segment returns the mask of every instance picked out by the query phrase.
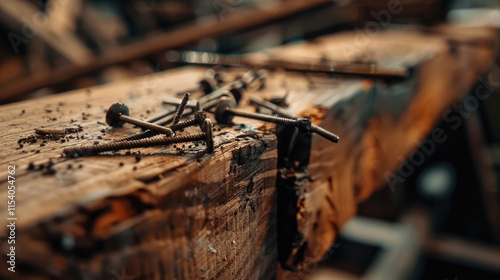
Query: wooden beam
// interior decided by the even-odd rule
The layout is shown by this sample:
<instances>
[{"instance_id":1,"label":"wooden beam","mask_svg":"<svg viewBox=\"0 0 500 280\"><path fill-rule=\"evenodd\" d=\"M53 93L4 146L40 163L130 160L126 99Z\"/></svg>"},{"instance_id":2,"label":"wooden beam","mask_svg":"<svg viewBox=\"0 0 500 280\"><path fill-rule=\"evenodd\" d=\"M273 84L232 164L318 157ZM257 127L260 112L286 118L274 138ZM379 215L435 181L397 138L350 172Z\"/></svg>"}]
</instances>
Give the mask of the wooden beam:
<instances>
[{"instance_id":1,"label":"wooden beam","mask_svg":"<svg viewBox=\"0 0 500 280\"><path fill-rule=\"evenodd\" d=\"M456 51L450 51L449 39L461 34L464 41L497 41L495 30L489 29L474 29L464 32L459 28L443 28L443 34L432 34L408 30L398 30L382 32L363 42L355 32L323 37L311 42L274 48L266 52L271 58L280 59L319 61L322 56L334 61L353 61L360 57L374 60L381 65L387 63L393 66L407 65L412 68L411 79L393 84L370 80L342 80L335 82L326 80L324 85L309 85L307 89L297 86L298 78L290 74L282 80L290 91L290 112L304 116L312 116L324 127L331 129L342 138L336 146L316 136L309 140L305 139L289 153L298 155L289 162L298 162L292 165L278 160L278 228L280 261L286 268L303 269L315 264L330 248L342 227L356 212L357 204L367 199L376 188L386 185L396 187L398 182L406 180L408 174L398 170L405 160L418 145L444 117L443 113L456 102L460 101L479 80L479 75L487 70L493 61L494 49L465 44L459 45ZM437 130L430 135L437 146L448 137ZM310 155L301 155L301 150L311 146Z\"/></svg>"},{"instance_id":2,"label":"wooden beam","mask_svg":"<svg viewBox=\"0 0 500 280\"><path fill-rule=\"evenodd\" d=\"M131 131L130 127L108 130L101 124L106 108L114 102L132 103L132 114L142 118L164 109L161 104L162 96L193 88L204 75L203 69L188 67L144 78L0 107L0 126L3 130L0 163L4 166L15 164L21 167L17 179L20 244L31 244L20 249L18 261L46 274L47 278L63 278L70 272L93 276L103 275L123 263L140 277L160 276L165 266L179 279L203 275L198 271L210 271L208 279L250 278L246 271L257 271L255 279L273 276L277 242L280 263L288 268L303 269L321 259L328 250L342 227L356 212L357 205L387 181L387 174L403 176L396 171L400 163L432 129L449 106L462 98L492 61L493 50L466 44L451 52L446 34L423 33L415 30L381 32L360 48L356 33L337 34L311 42L277 48L267 52L277 58L320 60L324 56L332 60L352 60L362 57L374 57L380 65L412 66L411 79L396 84L376 80L310 76L276 71L269 74L265 90L248 93L264 97L288 94L289 112L309 118L341 136L337 145L313 135L299 132L295 141L290 141L295 131L291 129L235 118L233 122L245 124L244 130L221 126L216 138L217 148L213 155L204 154L201 147L177 147L186 153L170 148L141 148L140 162L136 163L134 155L121 154L77 159L59 159L58 155L64 147L116 139ZM80 139L67 137L62 143L47 139L47 143L26 143L16 151L18 138L30 136L35 128L60 129L73 124L72 119L82 125L83 131L78 133ZM467 34L470 40L494 39L494 33L485 28ZM45 163L52 158L55 165L35 171L25 169L30 162ZM237 237L235 251L230 251L233 237ZM261 131L256 138L251 137L255 128ZM76 254L75 247L91 256ZM4 262L0 267L0 274L6 271ZM34 275L15 274L24 279ZM194 196L199 203L188 204ZM218 231L220 238L208 236ZM7 179L6 166L1 176ZM242 109L248 109L244 97ZM215 187L223 185L221 194ZM8 196L5 188L0 194ZM1 216L8 215L4 208Z\"/></svg>"},{"instance_id":3,"label":"wooden beam","mask_svg":"<svg viewBox=\"0 0 500 280\"><path fill-rule=\"evenodd\" d=\"M76 277L95 279L111 279L123 273L137 278L164 279L270 279L277 269L276 214L276 197L275 184L277 152L275 135L268 133L253 134L226 127L216 128L215 144L216 152L207 155L203 142L179 144L175 147L162 147L134 150L130 153L113 154L75 159L59 158L64 147L107 141L138 131L131 126L113 130L99 123L103 121L105 108L115 102L123 102L131 106L132 115L138 117L167 109L162 106L161 99L165 91L173 93L193 87L204 74L202 69L186 68L126 82L2 106L0 115L1 127L9 132L1 136L1 142L6 144L1 150L0 166L16 165L16 214L17 262L16 273L9 272L4 261L0 266L2 278L17 279L68 279ZM19 150L18 140L34 134L36 128L59 130L77 125L76 132L64 135L40 136L36 143L21 143L25 147ZM45 164L45 168L29 170L30 161L39 166ZM199 128L193 127L180 134L199 132ZM7 209L2 207L0 215L5 218ZM2 169L2 182L8 177Z\"/></svg>"}]
</instances>

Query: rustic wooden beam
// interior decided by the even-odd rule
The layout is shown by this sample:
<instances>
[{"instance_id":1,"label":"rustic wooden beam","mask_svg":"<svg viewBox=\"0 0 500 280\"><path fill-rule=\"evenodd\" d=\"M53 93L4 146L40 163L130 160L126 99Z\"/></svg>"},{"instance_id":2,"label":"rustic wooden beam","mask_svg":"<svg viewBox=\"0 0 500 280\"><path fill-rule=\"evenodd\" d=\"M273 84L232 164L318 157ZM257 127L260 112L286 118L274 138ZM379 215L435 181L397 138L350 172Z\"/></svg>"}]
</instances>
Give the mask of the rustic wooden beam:
<instances>
[{"instance_id":1,"label":"rustic wooden beam","mask_svg":"<svg viewBox=\"0 0 500 280\"><path fill-rule=\"evenodd\" d=\"M439 27L437 33L406 30L381 32L362 42L358 33L347 33L321 38L313 42L280 47L267 51L270 56L277 59L306 59L319 62L323 56L334 61L353 61L361 58L395 66L407 66L411 68L411 78L403 82L387 83L375 80L341 80L337 82L319 80L316 86L300 87L298 79L290 75L282 81L290 91L290 112L304 116L312 116L324 127L331 129L342 138L336 146L316 136L309 140L305 138L291 154L298 154L288 162L299 162L293 165L278 160L278 233L280 260L282 265L288 269L303 269L313 265L327 253L344 224L356 213L357 204L363 201L377 188L388 184L392 188L408 177L401 166L409 155L409 163L420 160L415 153L411 153L429 133L434 145L438 145L447 139L440 130L432 131L434 125L446 117L445 113L448 108L465 97L473 85L481 82L480 74L485 72L493 61L495 44L497 39L495 31L491 29L467 29ZM450 38L458 38L463 42L457 46L449 46ZM301 155L301 149L308 146L312 147L309 155ZM468 44L475 41L488 41L493 44Z\"/></svg>"},{"instance_id":2,"label":"rustic wooden beam","mask_svg":"<svg viewBox=\"0 0 500 280\"><path fill-rule=\"evenodd\" d=\"M1 139L5 144L0 150L2 167L12 163L21 167L16 181L18 193L18 231L20 244L31 244L19 251L19 262L31 269L23 271L42 271L47 278L64 278L70 273L101 276L123 268L145 278L186 278L204 276L209 279L255 278L273 277L278 251L281 264L288 269L303 269L321 259L328 251L340 229L356 212L357 205L387 181L387 175L405 177L396 171L400 163L430 131L448 107L462 98L492 61L493 49L466 44L450 48L448 37L459 31L451 29L444 33L436 34L410 30L391 31L378 34L360 47L357 34L349 33L322 38L313 42L276 48L267 52L278 59L343 60L375 59L381 65L410 66L412 74L409 79L395 83L367 79L313 76L279 71L269 73L265 90L248 93L265 97L288 95L290 113L307 117L340 135L340 143L334 144L314 135L299 133L295 141L290 141L295 130L237 118L233 121L246 126L222 127L217 131L216 150L213 155L204 154L202 147L178 147L184 154L177 149L154 148L140 149L138 164L135 155L120 154L74 159L59 159L58 155L64 147L115 139L129 132L131 128L107 130L101 123L107 106L118 101L133 104L132 110L144 118L162 109L162 97L193 88L204 74L202 68L185 68L126 82L3 106L0 115L0 127L6 132ZM30 143L34 128L59 129L79 123L84 131L64 137L64 142ZM485 28L467 34L469 40L494 40L494 33ZM49 158L55 163L35 171L26 169L30 162L46 163ZM17 139L26 138L24 146L18 150ZM249 110L245 97L242 102L244 109ZM432 135L440 142L444 135ZM29 274L14 274L29 279ZM0 194L7 195L5 188Z\"/></svg>"},{"instance_id":3,"label":"rustic wooden beam","mask_svg":"<svg viewBox=\"0 0 500 280\"><path fill-rule=\"evenodd\" d=\"M276 213L275 177L276 173L276 138L274 134L235 131L230 127L216 127L215 140L216 151L212 154L204 153L204 143L187 143L169 147L148 148L113 154L74 159L60 158L61 148L112 140L137 131L131 126L119 129L111 129L103 124L106 107L115 102L129 103L133 115L139 117L170 108L163 106L161 101L165 92L173 93L193 87L204 74L202 69L186 68L132 81L24 102L1 107L0 126L8 132L1 136L1 166L15 165L17 233L17 260L16 273L8 272L5 262L0 265L2 279L68 279L76 277L95 279L109 279L124 274L141 278L174 279L270 279L277 270ZM199 127L186 130L183 134L199 132ZM20 140L24 148L19 149L18 140L30 136L28 141ZM1 217L7 216L7 208L2 208ZM7 178L2 169L2 183Z\"/></svg>"}]
</instances>

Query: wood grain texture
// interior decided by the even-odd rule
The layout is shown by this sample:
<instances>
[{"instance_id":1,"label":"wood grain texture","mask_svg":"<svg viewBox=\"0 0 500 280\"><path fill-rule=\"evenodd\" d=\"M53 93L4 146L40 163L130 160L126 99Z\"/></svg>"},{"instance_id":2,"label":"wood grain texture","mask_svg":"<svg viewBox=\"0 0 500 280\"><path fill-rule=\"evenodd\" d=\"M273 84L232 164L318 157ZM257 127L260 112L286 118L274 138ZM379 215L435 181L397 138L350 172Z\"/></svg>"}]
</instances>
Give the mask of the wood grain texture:
<instances>
[{"instance_id":1,"label":"wood grain texture","mask_svg":"<svg viewBox=\"0 0 500 280\"><path fill-rule=\"evenodd\" d=\"M348 33L325 37L313 42L276 48L266 54L278 58L318 61L323 57L340 61L375 61L383 65L406 66L411 68L411 76L408 80L395 83L389 83L373 80L346 80L335 82L326 89L321 87L310 89L307 94L296 94L290 110L301 115L307 115L311 108L322 108L321 113L313 113L321 126L332 130L342 138L337 146L315 135L311 140L311 150L307 165L297 167L278 165L278 233L280 260L284 268L307 271L326 255L330 254L329 250L342 227L356 212L357 204L365 200L376 189L387 184L392 185L403 179L405 173L398 170L408 157L416 156L412 152L431 131L435 124L446 118L446 110L465 96L474 84L481 82L480 74L485 72L491 64L496 43L495 31L488 29L461 30L457 28L440 27L431 32L405 30L384 32L364 41L360 41L359 33ZM457 49L450 49L449 38L461 41ZM488 41L491 48L468 43L477 41L481 42ZM279 277L297 279L297 275L284 272ZM300 92L296 85L287 84L295 92ZM442 134L439 139L446 138Z\"/></svg>"},{"instance_id":2,"label":"wood grain texture","mask_svg":"<svg viewBox=\"0 0 500 280\"><path fill-rule=\"evenodd\" d=\"M276 174L276 136L265 132L251 133L226 127L216 128L215 153L209 154L204 153L204 142L177 144L178 149L171 147L158 147L132 150L133 154L125 152L75 159L59 158L64 147L112 140L137 131L130 126L118 129L111 129L99 123L104 120L105 106L117 101L129 104L133 116L145 116L165 109L161 104L162 97L193 86L204 75L200 68L186 68L142 79L3 106L0 117L3 133L1 154L2 182L6 183L7 164L16 164L17 246L17 271L14 275L7 271L5 261L1 266L2 279L110 279L124 273L137 279L262 279L273 276L277 267L275 178ZM79 124L81 131L45 140L39 134L36 143L24 143L23 149L18 149L18 139L33 135L36 129L63 131ZM46 164L49 160L53 161L53 175L46 167L42 170L27 170L29 163ZM183 133L199 132L199 128L192 127ZM2 207L2 217L7 217L7 209ZM4 188L1 192L6 198L8 189ZM8 248L3 241L2 253Z\"/></svg>"}]
</instances>

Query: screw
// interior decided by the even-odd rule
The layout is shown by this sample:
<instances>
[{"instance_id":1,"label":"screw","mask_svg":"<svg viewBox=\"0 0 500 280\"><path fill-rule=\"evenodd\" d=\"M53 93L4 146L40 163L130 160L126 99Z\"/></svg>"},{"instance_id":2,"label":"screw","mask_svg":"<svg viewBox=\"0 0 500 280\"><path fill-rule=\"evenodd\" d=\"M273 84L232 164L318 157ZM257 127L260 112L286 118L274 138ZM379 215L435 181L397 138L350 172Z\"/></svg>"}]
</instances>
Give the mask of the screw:
<instances>
[{"instance_id":1,"label":"screw","mask_svg":"<svg viewBox=\"0 0 500 280\"><path fill-rule=\"evenodd\" d=\"M197 101L192 100L188 102L185 106L188 108L194 109L194 112L198 111L196 107L199 104L204 110L208 110L216 106L216 104L219 98L224 97L233 97L233 96L230 91L224 90L218 90L209 95L206 95L202 97ZM179 106L181 101L181 100L174 98L168 98L163 101L163 104L168 105Z\"/></svg>"},{"instance_id":2,"label":"screw","mask_svg":"<svg viewBox=\"0 0 500 280\"><path fill-rule=\"evenodd\" d=\"M145 121L149 122L153 122L159 125L164 125L167 123L173 119L167 117L171 116L171 115L176 113L179 110L173 110L175 111L171 111L161 112L145 119ZM177 107L181 104L180 103L179 99L170 97L166 97L168 98L163 101L162 100L162 104L167 105L172 105ZM194 108L194 107L196 103L195 101L188 101L185 106L185 108L190 108L190 109ZM168 122L165 122L166 117Z\"/></svg>"},{"instance_id":3,"label":"screw","mask_svg":"<svg viewBox=\"0 0 500 280\"><path fill-rule=\"evenodd\" d=\"M200 88L205 94L209 94L214 91L218 89L223 82L221 78L219 73L218 73L213 69L208 69L205 74L206 78L202 79L199 83Z\"/></svg>"},{"instance_id":4,"label":"screw","mask_svg":"<svg viewBox=\"0 0 500 280\"><path fill-rule=\"evenodd\" d=\"M251 85L254 84L253 88L259 90L265 88L265 82L267 78L267 71L263 69L261 69L256 72L255 73L252 69L246 72L242 75L241 80L244 84L244 88L246 88Z\"/></svg>"},{"instance_id":5,"label":"screw","mask_svg":"<svg viewBox=\"0 0 500 280\"><path fill-rule=\"evenodd\" d=\"M149 138L157 135L158 134L156 131L150 130L149 129L142 132L139 132L135 134L116 140L116 142L128 141L144 139L145 138ZM187 119L189 120L182 121L177 124L167 127L170 129L174 132L175 131L180 130L186 127L191 126L197 124L196 119Z\"/></svg>"},{"instance_id":6,"label":"screw","mask_svg":"<svg viewBox=\"0 0 500 280\"><path fill-rule=\"evenodd\" d=\"M202 79L199 83L199 86L202 91L206 94L208 94L214 90L214 86L206 79Z\"/></svg>"},{"instance_id":7,"label":"screw","mask_svg":"<svg viewBox=\"0 0 500 280\"><path fill-rule=\"evenodd\" d=\"M244 73L245 78L245 82L242 77L242 79L238 79L222 87L209 92L205 95L199 98L199 102L203 105L220 98L226 96L230 97L234 97L237 103L241 100L243 91L248 83L256 79L253 75L247 74L246 77ZM180 102L179 99L171 98L166 98L162 103L166 105L170 105L179 106ZM185 106L189 108L194 108L195 103L190 101Z\"/></svg>"},{"instance_id":8,"label":"screw","mask_svg":"<svg viewBox=\"0 0 500 280\"><path fill-rule=\"evenodd\" d=\"M235 80L231 85L229 91L231 93L235 100L238 105L240 101L243 96L243 91L246 87L246 86L244 82L240 80Z\"/></svg>"},{"instance_id":9,"label":"screw","mask_svg":"<svg viewBox=\"0 0 500 280\"><path fill-rule=\"evenodd\" d=\"M169 128L164 127L156 124L143 121L135 118L129 117L129 109L125 104L114 103L108 110L106 114L106 123L113 127L121 127L125 123L130 123L140 127L152 130L161 133L165 134L168 136L173 136L173 131Z\"/></svg>"},{"instance_id":10,"label":"screw","mask_svg":"<svg viewBox=\"0 0 500 280\"><path fill-rule=\"evenodd\" d=\"M279 117L262 114L240 111L232 108L236 107L236 103L234 100L227 98L221 98L216 108L215 115L217 122L225 124L230 124L234 116L238 116L248 118L260 120L268 122L286 125L290 126L294 126L303 127L309 130L310 124L310 120L306 118L299 119L295 119Z\"/></svg>"},{"instance_id":11,"label":"screw","mask_svg":"<svg viewBox=\"0 0 500 280\"><path fill-rule=\"evenodd\" d=\"M205 94L209 94L214 91L218 89L222 82L222 80L220 80L220 75L212 69L208 69L205 74L206 78L202 79L199 83L199 87Z\"/></svg>"},{"instance_id":12,"label":"screw","mask_svg":"<svg viewBox=\"0 0 500 280\"><path fill-rule=\"evenodd\" d=\"M207 118L205 112L203 111L198 111L195 116L195 118L188 119L172 125L167 128L169 128L173 131L177 131L183 129L187 127L192 126L197 124L201 126L202 123L205 118ZM158 134L154 131L150 130L145 130L147 131L136 133L136 134L119 139L117 142L126 141L138 140L155 136Z\"/></svg>"},{"instance_id":13,"label":"screw","mask_svg":"<svg viewBox=\"0 0 500 280\"><path fill-rule=\"evenodd\" d=\"M186 108L194 109L193 112L199 111L195 106L200 105L205 110L209 110L217 105L218 98L225 97L234 97L229 91L223 89L215 91L208 95L203 96L197 101L191 100L186 103ZM163 104L168 105L179 106L181 101L181 100L174 98L168 98L163 101ZM157 120L156 124L163 125L169 123L173 120L173 116L169 116L163 119Z\"/></svg>"},{"instance_id":14,"label":"screw","mask_svg":"<svg viewBox=\"0 0 500 280\"><path fill-rule=\"evenodd\" d=\"M190 94L187 92L186 92L183 97L177 109L177 111L175 115L173 120L173 124L177 124L182 116L187 103L189 100Z\"/></svg>"},{"instance_id":15,"label":"screw","mask_svg":"<svg viewBox=\"0 0 500 280\"><path fill-rule=\"evenodd\" d=\"M208 99L204 99L200 98L199 100L191 100L186 104L186 108L194 109L193 112L196 112L200 110L197 107L198 105L204 109L204 110L208 110L216 106L218 101L217 98L224 97L233 97L229 91L225 90L220 92L219 93L216 97ZM181 105L180 104L181 100L174 98L168 98L163 101L163 104L177 106Z\"/></svg>"},{"instance_id":16,"label":"screw","mask_svg":"<svg viewBox=\"0 0 500 280\"><path fill-rule=\"evenodd\" d=\"M206 116L202 119L199 117L200 111L205 114L203 110L196 108L195 118L190 119L182 121L174 125L168 127L173 131L177 131L190 126L196 125L201 123ZM147 131L140 132L133 135L122 138L117 140L117 142L124 141L138 140L152 137L158 134L156 131L150 130L145 130ZM216 106L216 102L213 101L202 107L207 110L212 108ZM195 107L200 106L198 101Z\"/></svg>"},{"instance_id":17,"label":"screw","mask_svg":"<svg viewBox=\"0 0 500 280\"><path fill-rule=\"evenodd\" d=\"M282 117L290 118L294 119L299 117L289 113L285 110L278 106L268 101L258 97L252 97L250 100L251 103L257 104L270 110L274 113ZM331 141L337 143L340 139L340 137L335 134L332 133L317 125L311 123L311 127L310 132L314 132L319 135Z\"/></svg>"},{"instance_id":18,"label":"screw","mask_svg":"<svg viewBox=\"0 0 500 280\"><path fill-rule=\"evenodd\" d=\"M223 78L222 80L221 74L214 69L210 68L212 69L208 69L205 73L205 76L212 81L214 81L217 86L219 86L224 83Z\"/></svg>"},{"instance_id":19,"label":"screw","mask_svg":"<svg viewBox=\"0 0 500 280\"><path fill-rule=\"evenodd\" d=\"M164 123L162 123L166 117L167 118L170 120L172 120L173 119L169 117L177 112L177 110L166 110L168 111L163 111L154 115L151 116L145 119L144 121L154 123L160 125L164 125ZM186 108L192 108L189 103L186 106ZM176 106L180 105L179 104L179 102L175 102ZM168 103L164 103L162 104L166 104Z\"/></svg>"},{"instance_id":20,"label":"screw","mask_svg":"<svg viewBox=\"0 0 500 280\"><path fill-rule=\"evenodd\" d=\"M258 106L264 107L270 110L274 113L282 117L291 118L296 118L298 117L288 112L284 109L270 102L259 97L254 96L250 98L250 103L253 104L260 105Z\"/></svg>"},{"instance_id":21,"label":"screw","mask_svg":"<svg viewBox=\"0 0 500 280\"><path fill-rule=\"evenodd\" d=\"M102 152L136 148L145 147L158 146L184 142L205 140L205 133L199 133L197 134L176 136L170 137L162 137L146 139L123 142L115 142L97 145L92 145L77 147L67 148L63 150L63 153L70 157L77 155L81 156L94 155L98 154Z\"/></svg>"},{"instance_id":22,"label":"screw","mask_svg":"<svg viewBox=\"0 0 500 280\"><path fill-rule=\"evenodd\" d=\"M210 119L206 117L201 125L201 126L204 132L206 144L206 149L207 153L212 153L214 149L214 143L213 134L212 123Z\"/></svg>"},{"instance_id":23,"label":"screw","mask_svg":"<svg viewBox=\"0 0 500 280\"><path fill-rule=\"evenodd\" d=\"M258 82L257 86L253 88L257 88L259 91L265 87L265 82L267 75L267 71L261 69L255 73L252 69L244 73L241 78L234 81L222 88L224 89L228 89L236 100L236 103L240 103L239 102L243 96L243 90L247 89L251 85L256 81Z\"/></svg>"},{"instance_id":24,"label":"screw","mask_svg":"<svg viewBox=\"0 0 500 280\"><path fill-rule=\"evenodd\" d=\"M268 73L267 70L261 69L257 71L257 79L259 83L258 88L258 90L261 90L265 88L266 86L266 82Z\"/></svg>"},{"instance_id":25,"label":"screw","mask_svg":"<svg viewBox=\"0 0 500 280\"><path fill-rule=\"evenodd\" d=\"M305 130L309 132L314 132L323 137L331 141L336 143L340 138L336 135L318 126L312 127L310 119L306 118L297 118L279 117L262 114L246 112L233 109L236 105L235 101L227 98L222 98L219 102L216 108L215 115L217 122L225 124L230 124L234 116L249 118L279 124L290 126L295 126L301 129Z\"/></svg>"},{"instance_id":26,"label":"screw","mask_svg":"<svg viewBox=\"0 0 500 280\"><path fill-rule=\"evenodd\" d=\"M228 96L228 90L230 94L231 92L231 96L234 97L238 104L241 99L243 94L243 90L246 89L249 84L256 80L260 81L259 88L262 87L264 82L266 78L267 72L265 71L258 71L256 75L251 69L243 74L241 78L229 83L224 86L209 93L201 97L199 100L202 104L206 103L210 101L218 99L224 96Z\"/></svg>"},{"instance_id":27,"label":"screw","mask_svg":"<svg viewBox=\"0 0 500 280\"><path fill-rule=\"evenodd\" d=\"M170 97L166 97L162 102L162 104L166 105L179 106L181 100L177 98ZM185 108L195 108L196 102L198 102L194 100L190 100L186 103Z\"/></svg>"},{"instance_id":28,"label":"screw","mask_svg":"<svg viewBox=\"0 0 500 280\"><path fill-rule=\"evenodd\" d=\"M209 94L200 97L198 101L199 101L201 105L203 105L215 100L217 100L223 97L234 97L232 93L227 89L229 89L234 86L235 87L237 83L236 82L232 82L224 87L221 88Z\"/></svg>"},{"instance_id":29,"label":"screw","mask_svg":"<svg viewBox=\"0 0 500 280\"><path fill-rule=\"evenodd\" d=\"M221 78L219 73L218 73L213 69L208 69L205 74L205 78L199 81L198 86L197 88L194 88L187 91L196 92L201 91L205 94L208 94L218 89L219 87L223 82Z\"/></svg>"},{"instance_id":30,"label":"screw","mask_svg":"<svg viewBox=\"0 0 500 280\"><path fill-rule=\"evenodd\" d=\"M216 106L219 98L226 97L231 97L235 99L237 103L241 100L243 94L242 93L247 84L251 82L256 78L264 81L266 72L258 71L257 76L253 74L244 74L244 78L236 80L228 84L221 88L211 91L210 93L203 96L198 100L198 104L201 104L204 110L208 110ZM165 125L171 122L175 118L171 116L172 112L168 112L148 119L148 121L153 121L158 125ZM158 133L151 130L147 130L118 140L119 141L137 140L152 137ZM178 106L180 105L179 99L167 98L162 104ZM195 105L193 101L188 101L185 106L192 109ZM199 111L195 109L194 111Z\"/></svg>"},{"instance_id":31,"label":"screw","mask_svg":"<svg viewBox=\"0 0 500 280\"><path fill-rule=\"evenodd\" d=\"M311 127L310 132L313 132L319 135L332 142L337 143L340 139L341 138L337 135L331 132L330 132L319 126L312 124Z\"/></svg>"},{"instance_id":32,"label":"screw","mask_svg":"<svg viewBox=\"0 0 500 280\"><path fill-rule=\"evenodd\" d=\"M92 145L77 147L67 148L62 151L69 157L95 155L102 152L145 147L160 146L169 144L206 140L207 152L209 153L213 152L214 148L213 134L211 121L207 117L204 121L203 127L205 132L196 134L167 137L162 137L122 142L116 142L98 145Z\"/></svg>"}]
</instances>

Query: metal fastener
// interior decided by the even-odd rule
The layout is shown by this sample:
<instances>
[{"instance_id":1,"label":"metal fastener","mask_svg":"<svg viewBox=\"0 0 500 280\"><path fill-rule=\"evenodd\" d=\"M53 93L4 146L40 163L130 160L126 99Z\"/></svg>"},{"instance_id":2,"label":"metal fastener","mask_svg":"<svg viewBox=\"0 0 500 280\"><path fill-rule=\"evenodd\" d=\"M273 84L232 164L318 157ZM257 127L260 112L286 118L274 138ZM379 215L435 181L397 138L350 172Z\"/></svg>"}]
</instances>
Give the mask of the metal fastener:
<instances>
[{"instance_id":1,"label":"metal fastener","mask_svg":"<svg viewBox=\"0 0 500 280\"><path fill-rule=\"evenodd\" d=\"M207 117L204 111L200 110L198 111L197 111L194 118L189 119L181 121L168 127L169 128L173 131L178 131L185 128L199 124L201 128L202 123ZM146 130L146 131L134 134L135 135L128 136L117 140L117 142L124 141L141 140L139 139L149 138L154 136L158 134L154 131L150 130Z\"/></svg>"},{"instance_id":2,"label":"metal fastener","mask_svg":"<svg viewBox=\"0 0 500 280\"><path fill-rule=\"evenodd\" d=\"M169 126L168 128L170 128L174 132L185 128L191 126L198 124L200 124L200 120L196 118L200 113L198 112L203 111L198 108L197 107L195 115L195 118L190 119L182 121L174 125ZM152 137L158 134L156 131L149 130L145 130L147 131L140 132L117 140L117 142L124 141L138 140ZM216 100L202 106L204 110L206 110L210 109L216 106ZM193 106L195 107L199 106L199 102L197 102L198 105ZM203 114L205 114L204 111Z\"/></svg>"},{"instance_id":3,"label":"metal fastener","mask_svg":"<svg viewBox=\"0 0 500 280\"><path fill-rule=\"evenodd\" d=\"M268 109L272 111L273 113L278 115L282 117L292 118L296 118L298 117L288 112L284 109L278 106L273 103L259 97L254 96L250 98L250 104L255 104L261 107L267 108Z\"/></svg>"},{"instance_id":4,"label":"metal fastener","mask_svg":"<svg viewBox=\"0 0 500 280\"><path fill-rule=\"evenodd\" d=\"M219 102L216 108L215 115L217 122L225 124L230 124L234 116L255 119L267 122L292 126L302 127L309 130L310 126L310 120L306 118L295 119L279 117L268 115L248 112L232 109L236 107L236 103L234 100L227 98L222 98Z\"/></svg>"},{"instance_id":5,"label":"metal fastener","mask_svg":"<svg viewBox=\"0 0 500 280\"><path fill-rule=\"evenodd\" d=\"M220 78L220 76L216 71L212 69L208 69L205 74L206 78L202 79L199 83L199 88L206 94L208 94L218 89L222 83L223 82Z\"/></svg>"},{"instance_id":6,"label":"metal fastener","mask_svg":"<svg viewBox=\"0 0 500 280\"><path fill-rule=\"evenodd\" d=\"M282 117L291 118L297 118L299 117L287 112L282 108L268 101L258 97L250 97L250 103L256 104L266 108L270 110L274 113ZM311 124L310 132L313 132L333 142L338 142L341 138L335 134L334 134L315 124Z\"/></svg>"},{"instance_id":7,"label":"metal fastener","mask_svg":"<svg viewBox=\"0 0 500 280\"><path fill-rule=\"evenodd\" d=\"M290 126L294 126L309 132L314 132L323 137L331 141L336 143L340 138L336 135L318 126L313 129L310 119L306 118L295 118L279 117L256 113L241 111L234 109L236 107L236 103L234 100L227 98L221 98L216 108L215 115L217 122L224 124L230 124L234 116L255 119L263 121L268 122Z\"/></svg>"},{"instance_id":8,"label":"metal fastener","mask_svg":"<svg viewBox=\"0 0 500 280\"><path fill-rule=\"evenodd\" d=\"M214 150L214 139L213 134L212 123L210 119L207 118L206 117L201 126L204 132L206 144L206 149L207 153L212 153Z\"/></svg>"},{"instance_id":9,"label":"metal fastener","mask_svg":"<svg viewBox=\"0 0 500 280\"><path fill-rule=\"evenodd\" d=\"M180 104L180 99L172 97L165 97L162 102L163 105L170 105L178 107ZM196 100L190 100L186 103L185 108L189 108L191 109L195 108L195 106L197 102Z\"/></svg>"},{"instance_id":10,"label":"metal fastener","mask_svg":"<svg viewBox=\"0 0 500 280\"><path fill-rule=\"evenodd\" d=\"M133 124L140 127L155 131L159 133L165 134L168 136L173 136L173 131L169 128L164 127L156 124L143 121L135 118L129 117L129 109L126 105L118 103L114 103L108 110L106 114L106 123L113 127L122 127L124 123L128 123Z\"/></svg>"},{"instance_id":11,"label":"metal fastener","mask_svg":"<svg viewBox=\"0 0 500 280\"><path fill-rule=\"evenodd\" d=\"M186 92L183 97L177 109L177 111L175 115L173 120L173 124L177 124L182 116L187 103L189 100L190 94L187 92Z\"/></svg>"},{"instance_id":12,"label":"metal fastener","mask_svg":"<svg viewBox=\"0 0 500 280\"><path fill-rule=\"evenodd\" d=\"M115 142L103 144L67 148L62 151L69 157L94 155L108 151L115 151L127 149L167 145L177 143L206 140L207 152L211 153L214 149L214 145L212 127L210 119L205 119L203 127L205 128L203 133L168 137L159 137L146 139L121 142Z\"/></svg>"},{"instance_id":13,"label":"metal fastener","mask_svg":"<svg viewBox=\"0 0 500 280\"><path fill-rule=\"evenodd\" d=\"M265 77L257 76L251 72L246 72L241 79L238 79L220 88L214 90L199 98L199 102L203 105L218 99L222 97L233 97L238 104L243 96L243 91L247 85L256 79L265 79ZM179 99L171 98L166 98L163 102L163 104L168 105L179 106L180 102ZM193 108L196 103L190 101L185 106L189 108Z\"/></svg>"}]
</instances>

